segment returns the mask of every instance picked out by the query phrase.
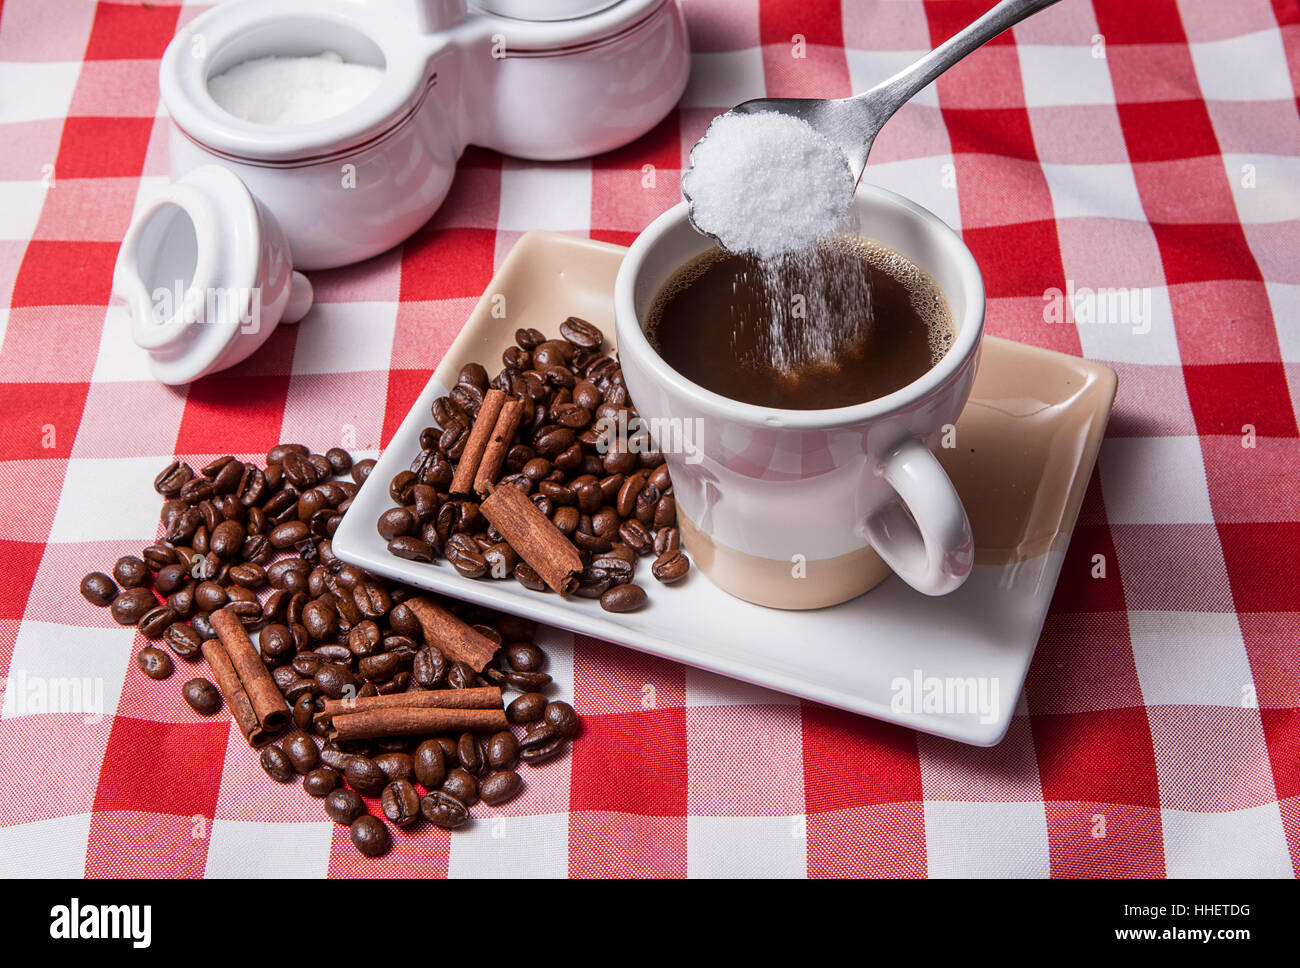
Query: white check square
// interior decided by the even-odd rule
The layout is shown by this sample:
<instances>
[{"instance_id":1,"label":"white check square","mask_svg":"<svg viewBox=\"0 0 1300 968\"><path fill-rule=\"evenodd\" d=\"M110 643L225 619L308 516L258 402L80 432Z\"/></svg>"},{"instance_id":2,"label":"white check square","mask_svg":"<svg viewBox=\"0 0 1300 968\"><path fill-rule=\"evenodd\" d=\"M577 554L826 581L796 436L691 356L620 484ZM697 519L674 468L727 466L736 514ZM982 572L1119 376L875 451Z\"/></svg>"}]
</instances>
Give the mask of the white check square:
<instances>
[{"instance_id":1,"label":"white check square","mask_svg":"<svg viewBox=\"0 0 1300 968\"><path fill-rule=\"evenodd\" d=\"M1083 217L1105 217L1141 221L1146 219L1132 168L1129 164L1065 164L1045 163L1041 166L1048 185L1056 218Z\"/></svg>"},{"instance_id":2,"label":"white check square","mask_svg":"<svg viewBox=\"0 0 1300 968\"><path fill-rule=\"evenodd\" d=\"M1106 438L1103 442L1098 462L1108 520L1115 525L1177 524L1214 524L1199 438L1194 436Z\"/></svg>"},{"instance_id":3,"label":"white check square","mask_svg":"<svg viewBox=\"0 0 1300 968\"><path fill-rule=\"evenodd\" d=\"M44 203L47 190L41 181L0 181L0 240L26 242L34 235Z\"/></svg>"},{"instance_id":4,"label":"white check square","mask_svg":"<svg viewBox=\"0 0 1300 968\"><path fill-rule=\"evenodd\" d=\"M1290 99L1294 97L1280 31L1272 29L1216 41L1189 44L1193 63L1202 95L1207 100L1240 101L1256 101L1276 99Z\"/></svg>"},{"instance_id":5,"label":"white check square","mask_svg":"<svg viewBox=\"0 0 1300 968\"><path fill-rule=\"evenodd\" d=\"M845 49L844 53L848 64L851 89L855 92L865 91L885 80L904 68L909 66L926 53L925 51L869 50ZM939 100L937 90L933 82L915 95L909 102L939 107Z\"/></svg>"},{"instance_id":6,"label":"white check square","mask_svg":"<svg viewBox=\"0 0 1300 968\"><path fill-rule=\"evenodd\" d=\"M735 51L693 53L691 59L692 68L688 85L679 104L684 108L716 108L721 112L743 101L766 96L765 75L761 47L751 47Z\"/></svg>"},{"instance_id":7,"label":"white check square","mask_svg":"<svg viewBox=\"0 0 1300 968\"><path fill-rule=\"evenodd\" d=\"M312 823L249 822L216 818L212 822L205 876L215 878L250 878L261 879L284 878L325 878L328 874L330 852L335 824L331 821Z\"/></svg>"},{"instance_id":8,"label":"white check square","mask_svg":"<svg viewBox=\"0 0 1300 968\"><path fill-rule=\"evenodd\" d=\"M134 644L135 629L128 627L85 627L73 629L63 625L27 620L19 625L8 670L3 703L0 712L5 719L45 712L71 714L87 725L94 725L115 714L122 691Z\"/></svg>"},{"instance_id":9,"label":"white check square","mask_svg":"<svg viewBox=\"0 0 1300 968\"><path fill-rule=\"evenodd\" d=\"M151 492L154 478L171 457L164 456L126 458L73 458L69 460L59 504L51 530L50 542L71 542L133 540L149 544L153 539L158 529L158 507L153 501L141 500L140 494Z\"/></svg>"},{"instance_id":10,"label":"white check square","mask_svg":"<svg viewBox=\"0 0 1300 968\"><path fill-rule=\"evenodd\" d=\"M1115 96L1107 59L1095 56L1092 46L1036 45L1019 44L1017 48L1026 103L1029 108L1064 105L1115 104Z\"/></svg>"},{"instance_id":11,"label":"white check square","mask_svg":"<svg viewBox=\"0 0 1300 968\"><path fill-rule=\"evenodd\" d=\"M398 304L394 302L336 302L315 304L301 324L305 328L300 339L295 342L293 369L295 375L389 370L397 318Z\"/></svg>"},{"instance_id":12,"label":"white check square","mask_svg":"<svg viewBox=\"0 0 1300 968\"><path fill-rule=\"evenodd\" d=\"M1046 877L1050 875L1050 857L1046 815L1043 802L925 801L925 831L928 874L932 877Z\"/></svg>"},{"instance_id":13,"label":"white check square","mask_svg":"<svg viewBox=\"0 0 1300 968\"><path fill-rule=\"evenodd\" d=\"M1208 613L1177 611L1130 611L1129 616L1130 637L1144 702L1150 705L1193 705L1242 706L1244 700L1252 695L1253 677L1237 616L1231 613Z\"/></svg>"},{"instance_id":14,"label":"white check square","mask_svg":"<svg viewBox=\"0 0 1300 968\"><path fill-rule=\"evenodd\" d=\"M563 878L568 876L569 819L566 813L526 816L494 815L484 811L469 825L450 837L448 872L450 878Z\"/></svg>"},{"instance_id":15,"label":"white check square","mask_svg":"<svg viewBox=\"0 0 1300 968\"><path fill-rule=\"evenodd\" d=\"M1165 809L1161 811L1165 853L1166 876L1170 878L1292 878L1294 874L1279 808L1275 802L1252 808L1214 813L1201 813Z\"/></svg>"},{"instance_id":16,"label":"white check square","mask_svg":"<svg viewBox=\"0 0 1300 968\"><path fill-rule=\"evenodd\" d=\"M81 878L85 876L85 863L89 837L91 813L55 818L0 828L0 879L54 879Z\"/></svg>"},{"instance_id":17,"label":"white check square","mask_svg":"<svg viewBox=\"0 0 1300 968\"><path fill-rule=\"evenodd\" d=\"M687 820L688 876L698 878L747 878L786 879L807 877L807 849L806 822L803 816L773 817L691 817Z\"/></svg>"},{"instance_id":18,"label":"white check square","mask_svg":"<svg viewBox=\"0 0 1300 968\"><path fill-rule=\"evenodd\" d=\"M589 231L591 216L592 174L589 163L528 167L526 163L507 160L503 163L498 228L503 231L527 231L533 229L556 231Z\"/></svg>"},{"instance_id":19,"label":"white check square","mask_svg":"<svg viewBox=\"0 0 1300 968\"><path fill-rule=\"evenodd\" d=\"M74 91L81 69L81 64L76 62L0 62L0 124L51 119L63 119L68 113Z\"/></svg>"}]
</instances>

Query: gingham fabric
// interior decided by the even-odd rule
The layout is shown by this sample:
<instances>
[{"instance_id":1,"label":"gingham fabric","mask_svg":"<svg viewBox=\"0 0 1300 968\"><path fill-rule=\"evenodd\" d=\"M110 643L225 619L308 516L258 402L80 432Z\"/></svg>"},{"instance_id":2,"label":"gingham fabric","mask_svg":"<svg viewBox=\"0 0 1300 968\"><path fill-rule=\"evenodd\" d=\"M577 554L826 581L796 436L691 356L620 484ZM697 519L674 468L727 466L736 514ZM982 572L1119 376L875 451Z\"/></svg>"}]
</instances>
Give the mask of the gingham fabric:
<instances>
[{"instance_id":1,"label":"gingham fabric","mask_svg":"<svg viewBox=\"0 0 1300 968\"><path fill-rule=\"evenodd\" d=\"M159 505L149 483L174 453L194 463L226 452L253 458L281 439L380 450L515 240L533 227L624 243L678 197L681 160L715 113L750 96L839 96L867 88L976 17L990 0L686 0L694 74L678 110L637 144L587 162L532 165L471 148L442 211L404 247L352 268L312 274L318 305L300 327L282 327L248 363L180 391L153 383L109 294L113 259L134 209L167 179L166 127L155 78L164 45L201 7L80 0L3 0L0 27L0 665L9 675L0 727L0 873L12 875L490 875L1294 876L1300 861L1300 488L1296 401L1300 396L1300 11L1295 0L1064 0L968 58L904 108L880 133L865 177L918 200L959 231L984 270L990 333L1108 362L1121 377L1115 411L1017 714L1001 746L977 750L749 687L600 642L547 632L554 672L587 724L570 757L528 773L526 794L461 831L400 830L387 857L365 861L299 786L270 783L225 715L203 721L179 699L186 667L164 684L145 679L131 661L144 640L80 599L78 578L153 540ZM1050 292L1129 289L1150 300L1145 326L1047 321ZM104 718L39 711L41 685L74 678L103 689Z\"/></svg>"}]
</instances>

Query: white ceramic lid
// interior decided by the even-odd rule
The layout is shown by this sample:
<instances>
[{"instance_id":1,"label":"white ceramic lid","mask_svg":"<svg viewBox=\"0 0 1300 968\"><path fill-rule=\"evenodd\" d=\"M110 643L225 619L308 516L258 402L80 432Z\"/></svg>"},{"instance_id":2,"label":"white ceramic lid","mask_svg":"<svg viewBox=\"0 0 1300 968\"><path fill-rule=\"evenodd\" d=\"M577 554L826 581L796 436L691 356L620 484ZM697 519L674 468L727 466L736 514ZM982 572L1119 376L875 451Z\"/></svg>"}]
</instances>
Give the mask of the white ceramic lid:
<instances>
[{"instance_id":1,"label":"white ceramic lid","mask_svg":"<svg viewBox=\"0 0 1300 968\"><path fill-rule=\"evenodd\" d=\"M167 384L183 384L242 359L259 346L278 322L299 320L311 305L311 289L304 276L292 272L288 245L270 214L260 207L240 179L224 167L205 164L159 192L139 211L124 237L115 268L112 294L125 302L132 321L131 332L134 342L148 353L154 377Z\"/></svg>"}]
</instances>

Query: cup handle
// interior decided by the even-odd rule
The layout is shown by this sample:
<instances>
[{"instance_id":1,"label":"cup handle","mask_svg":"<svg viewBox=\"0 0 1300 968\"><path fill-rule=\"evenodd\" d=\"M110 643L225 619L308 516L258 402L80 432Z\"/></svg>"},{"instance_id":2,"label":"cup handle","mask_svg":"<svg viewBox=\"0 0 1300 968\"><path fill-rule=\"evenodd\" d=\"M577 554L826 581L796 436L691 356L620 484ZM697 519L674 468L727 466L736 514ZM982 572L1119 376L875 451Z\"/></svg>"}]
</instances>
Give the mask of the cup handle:
<instances>
[{"instance_id":1,"label":"cup handle","mask_svg":"<svg viewBox=\"0 0 1300 968\"><path fill-rule=\"evenodd\" d=\"M899 496L868 516L865 523L866 536L879 555L897 575L918 591L931 596L943 595L955 590L964 583L973 566L974 546L970 525L962 503L946 473L932 452L918 439L912 438L899 445L884 460L877 471Z\"/></svg>"}]
</instances>

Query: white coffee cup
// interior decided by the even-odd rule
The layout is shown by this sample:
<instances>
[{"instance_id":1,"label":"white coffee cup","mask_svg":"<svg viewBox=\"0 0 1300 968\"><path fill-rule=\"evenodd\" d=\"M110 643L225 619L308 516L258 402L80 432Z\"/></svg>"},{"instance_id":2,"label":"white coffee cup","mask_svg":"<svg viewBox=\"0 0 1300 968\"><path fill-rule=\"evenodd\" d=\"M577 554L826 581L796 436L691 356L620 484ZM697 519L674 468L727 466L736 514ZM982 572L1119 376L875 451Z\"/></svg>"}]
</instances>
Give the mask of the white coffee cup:
<instances>
[{"instance_id":1,"label":"white coffee cup","mask_svg":"<svg viewBox=\"0 0 1300 968\"><path fill-rule=\"evenodd\" d=\"M618 349L626 386L670 468L684 548L701 571L726 592L757 604L783 608L815 608L842 602L869 590L893 572L921 593L941 596L961 586L972 568L974 549L970 526L960 499L934 454L967 402L975 375L985 316L984 288L976 262L959 237L932 213L894 193L865 184L859 188L853 208L864 235L901 253L932 276L946 297L953 316L954 342L940 362L912 383L888 395L849 407L820 410L775 409L739 402L710 391L674 371L651 346L642 328L652 299L675 270L714 245L690 226L684 202L657 217L633 242L619 270L614 292Z\"/></svg>"}]
</instances>

